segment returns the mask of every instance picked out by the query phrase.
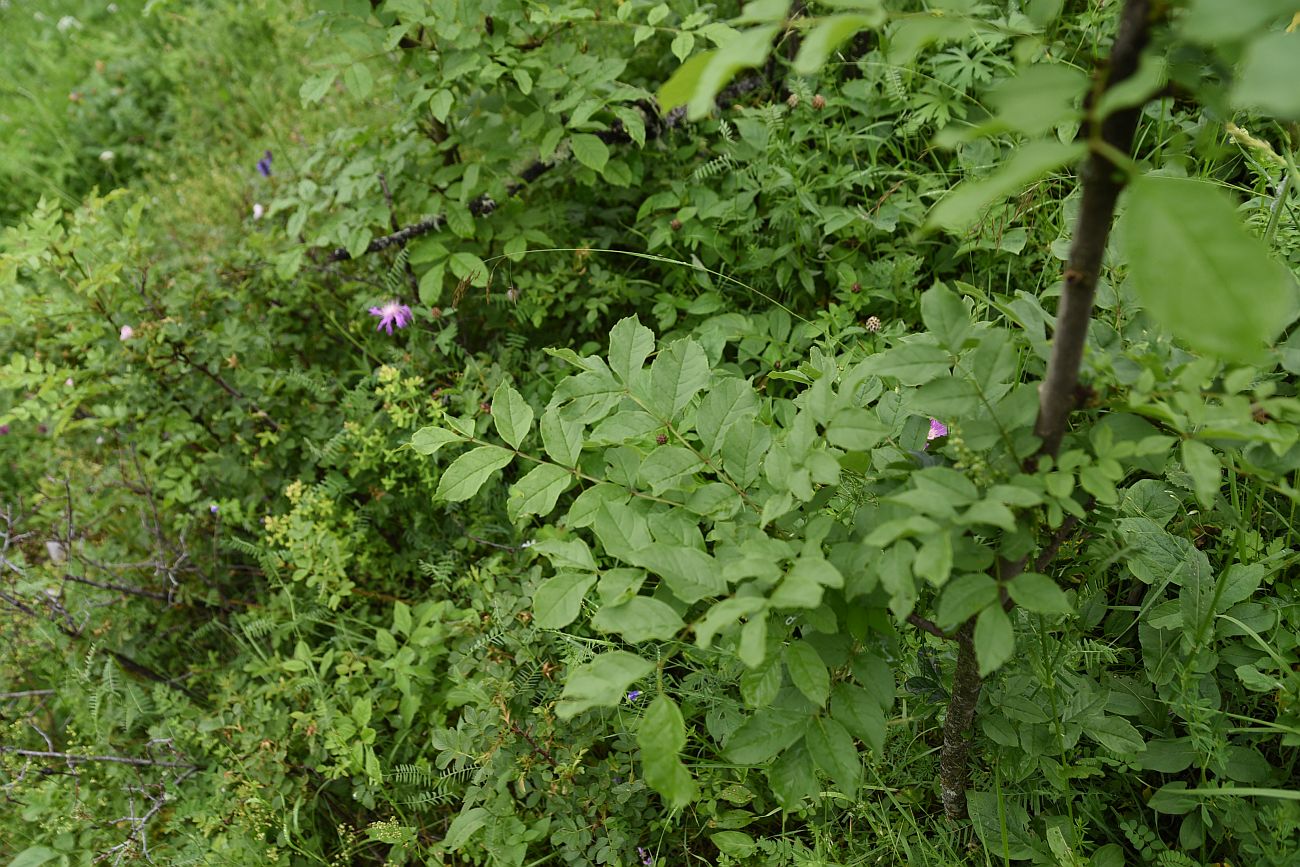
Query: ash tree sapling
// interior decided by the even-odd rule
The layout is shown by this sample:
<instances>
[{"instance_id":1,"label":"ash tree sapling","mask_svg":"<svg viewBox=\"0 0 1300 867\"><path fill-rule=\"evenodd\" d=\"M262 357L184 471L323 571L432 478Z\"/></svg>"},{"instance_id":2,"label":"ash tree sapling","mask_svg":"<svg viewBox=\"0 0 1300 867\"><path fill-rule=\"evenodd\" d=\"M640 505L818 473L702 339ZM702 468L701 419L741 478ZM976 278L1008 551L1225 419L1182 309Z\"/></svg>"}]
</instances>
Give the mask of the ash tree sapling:
<instances>
[{"instance_id":1,"label":"ash tree sapling","mask_svg":"<svg viewBox=\"0 0 1300 867\"><path fill-rule=\"evenodd\" d=\"M1097 609L1129 607L1148 687L1173 713L1144 733L1105 701L1109 686L1091 673L1070 674L1081 705L1060 711L1056 730L1088 737L1113 761L1132 761L1151 744L1171 745L1207 713L1202 686L1228 655L1267 664L1267 650L1240 639L1252 592L1291 555L1277 550L1213 567L1205 553L1166 530L1152 478L1184 486L1203 510L1222 508L1223 468L1257 477L1294 500L1286 478L1300 466L1300 405L1288 396L1277 367L1291 356L1267 348L1297 316L1295 279L1241 223L1229 196L1207 184L1148 169L1130 151L1146 102L1167 87L1293 120L1300 107L1257 72L1297 46L1277 38L1266 15L1217 42L1206 36L1235 4L1222 0L1180 4L1127 0L1119 10L1108 62L1089 81L1045 58L996 86L989 118L944 139L1013 138L1017 146L990 176L958 186L933 209L929 228L959 233L994 202L1081 159L1082 192L1057 303L1020 292L1000 323L976 319L973 301L988 301L975 286L936 284L921 299L924 331L899 337L880 352L826 338L797 369L744 378L725 358L733 338L682 336L663 346L635 316L617 322L603 356L551 350L574 371L559 381L539 415L509 383L496 389L488 419L452 418L414 434L412 449L430 458L467 444L443 469L436 498L454 503L474 497L499 469L517 466L506 508L511 521L547 523L530 551L551 569L533 597L537 626L566 630L592 609L587 626L624 642L570 671L556 711L562 718L617 705L632 692L653 695L638 727L645 779L673 807L689 804L698 790L686 761L687 725L671 689L674 659L722 652L743 662L739 690L752 715L719 738L727 761L763 767L777 801L788 810L819 792L814 766L852 799L863 775L858 743L881 753L895 686L884 648L902 623L955 646L939 764L939 791L949 818L967 817L970 737L978 716L995 742L1028 719L991 703L980 715L980 694L996 671L1015 668L1016 645L1027 636L1101 628ZM853 12L787 21L787 3L750 3L734 40L688 59L660 93L662 106L704 115L733 74L764 64L774 39L791 27L805 32L795 69L813 75L844 39L891 19L880 2L837 3ZM1050 576L1061 551L1084 533L1130 541L1116 558L1138 582L1128 601L1103 567L1084 587ZM981 25L961 16L904 15L892 34L899 57ZM1207 83L1191 68L1159 60L1177 48L1181 56L1245 58L1237 80ZM1109 257L1124 305L1109 322L1094 318L1094 300ZM1175 813L1218 787L1173 783L1152 800ZM1211 744L1202 748L1205 779L1229 779ZM1113 247L1110 227L1127 187L1127 210ZM1061 765L1044 752L1029 757L1060 780ZM1016 676L1022 704L1043 686ZM796 383L797 396L764 387L765 380ZM1051 326L1050 350L1036 336L1034 322Z\"/></svg>"}]
</instances>

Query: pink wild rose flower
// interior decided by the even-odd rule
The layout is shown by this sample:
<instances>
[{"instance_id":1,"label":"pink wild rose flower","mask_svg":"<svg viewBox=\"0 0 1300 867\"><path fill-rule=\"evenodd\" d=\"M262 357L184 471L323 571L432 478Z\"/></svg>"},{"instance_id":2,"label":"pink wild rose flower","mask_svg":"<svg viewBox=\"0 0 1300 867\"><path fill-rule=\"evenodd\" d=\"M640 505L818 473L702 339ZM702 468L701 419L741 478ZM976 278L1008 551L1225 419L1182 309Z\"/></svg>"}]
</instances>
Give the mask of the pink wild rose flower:
<instances>
[{"instance_id":1,"label":"pink wild rose flower","mask_svg":"<svg viewBox=\"0 0 1300 867\"><path fill-rule=\"evenodd\" d=\"M931 419L930 426L926 439L926 446L928 447L929 442L940 437L944 437L948 435L948 427L936 419Z\"/></svg>"}]
</instances>

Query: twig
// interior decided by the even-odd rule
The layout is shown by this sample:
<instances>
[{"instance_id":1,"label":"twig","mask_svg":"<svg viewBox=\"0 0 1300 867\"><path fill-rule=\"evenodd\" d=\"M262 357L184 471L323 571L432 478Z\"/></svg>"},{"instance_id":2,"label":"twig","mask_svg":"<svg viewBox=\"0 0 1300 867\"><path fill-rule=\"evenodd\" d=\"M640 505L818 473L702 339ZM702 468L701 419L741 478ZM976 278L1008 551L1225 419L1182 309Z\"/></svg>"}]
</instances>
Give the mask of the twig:
<instances>
[{"instance_id":1,"label":"twig","mask_svg":"<svg viewBox=\"0 0 1300 867\"><path fill-rule=\"evenodd\" d=\"M57 751L42 751L19 749L0 745L0 752L26 757L59 759L73 763L96 762L121 764L135 766L149 766L190 769L200 767L194 763L167 761L125 756L103 755L80 755Z\"/></svg>"},{"instance_id":2,"label":"twig","mask_svg":"<svg viewBox=\"0 0 1300 867\"><path fill-rule=\"evenodd\" d=\"M957 640L957 636L951 633L944 631L931 621L914 613L908 615L907 620L910 624L923 631L945 640Z\"/></svg>"}]
</instances>

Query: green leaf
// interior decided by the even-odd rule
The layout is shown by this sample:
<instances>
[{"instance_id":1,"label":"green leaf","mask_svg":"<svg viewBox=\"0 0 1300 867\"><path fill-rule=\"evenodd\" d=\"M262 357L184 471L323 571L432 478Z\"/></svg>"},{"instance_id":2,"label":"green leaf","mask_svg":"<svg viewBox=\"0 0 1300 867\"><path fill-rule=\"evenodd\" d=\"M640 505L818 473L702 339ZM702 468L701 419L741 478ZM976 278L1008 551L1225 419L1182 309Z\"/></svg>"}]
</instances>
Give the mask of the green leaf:
<instances>
[{"instance_id":1,"label":"green leaf","mask_svg":"<svg viewBox=\"0 0 1300 867\"><path fill-rule=\"evenodd\" d=\"M831 700L831 716L853 735L864 743L878 756L883 756L886 733L886 719L881 705L863 688L849 684L840 683L834 687Z\"/></svg>"},{"instance_id":2,"label":"green leaf","mask_svg":"<svg viewBox=\"0 0 1300 867\"><path fill-rule=\"evenodd\" d=\"M805 737L805 743L811 756L819 768L834 780L841 792L851 800L855 798L859 787L862 768L860 757L852 738L844 726L832 718L817 717Z\"/></svg>"},{"instance_id":3,"label":"green leaf","mask_svg":"<svg viewBox=\"0 0 1300 867\"><path fill-rule=\"evenodd\" d=\"M712 52L699 72L687 102L689 119L696 120L709 114L716 96L740 70L760 66L765 62L771 50L773 41L780 29L780 25L772 24L750 29L739 33ZM669 88L666 84L661 91L661 95Z\"/></svg>"},{"instance_id":4,"label":"green leaf","mask_svg":"<svg viewBox=\"0 0 1300 867\"><path fill-rule=\"evenodd\" d=\"M1232 359L1248 360L1259 354L1260 345L1271 341L1293 320L1296 312L1295 279L1271 257L1263 244L1243 227L1227 194L1208 183L1187 179L1145 176L1132 183L1121 233L1136 293L1151 315L1196 349Z\"/></svg>"},{"instance_id":5,"label":"green leaf","mask_svg":"<svg viewBox=\"0 0 1300 867\"><path fill-rule=\"evenodd\" d=\"M935 586L941 586L946 583L950 575L953 563L953 550L951 535L946 530L924 537L913 564L914 574Z\"/></svg>"},{"instance_id":6,"label":"green leaf","mask_svg":"<svg viewBox=\"0 0 1300 867\"><path fill-rule=\"evenodd\" d=\"M1014 632L1009 618L1000 605L995 604L984 608L978 616L974 632L974 643L980 676L985 677L1010 659L1014 651Z\"/></svg>"},{"instance_id":7,"label":"green leaf","mask_svg":"<svg viewBox=\"0 0 1300 867\"><path fill-rule=\"evenodd\" d=\"M464 438L448 430L435 426L427 426L418 430L412 435L410 443L413 450L422 455L432 456L444 446L454 442L463 442Z\"/></svg>"},{"instance_id":8,"label":"green leaf","mask_svg":"<svg viewBox=\"0 0 1300 867\"><path fill-rule=\"evenodd\" d=\"M661 576L677 598L686 603L692 603L710 596L720 596L726 593L727 585L721 574L721 568L714 558L697 549L657 543L635 553L633 563Z\"/></svg>"},{"instance_id":9,"label":"green leaf","mask_svg":"<svg viewBox=\"0 0 1300 867\"><path fill-rule=\"evenodd\" d=\"M574 156L583 165L596 171L602 171L609 159L609 148L600 138L592 134L581 133L572 135L571 142Z\"/></svg>"},{"instance_id":10,"label":"green leaf","mask_svg":"<svg viewBox=\"0 0 1300 867\"><path fill-rule=\"evenodd\" d=\"M449 850L454 851L462 846L493 817L484 807L474 807L462 811L451 823L442 841L442 846Z\"/></svg>"},{"instance_id":11,"label":"green leaf","mask_svg":"<svg viewBox=\"0 0 1300 867\"><path fill-rule=\"evenodd\" d=\"M611 651L599 655L574 670L569 676L556 708L557 716L565 720L593 707L614 707L624 699L627 689L632 683L650 673L654 668L653 663L626 651Z\"/></svg>"},{"instance_id":12,"label":"green leaf","mask_svg":"<svg viewBox=\"0 0 1300 867\"><path fill-rule=\"evenodd\" d=\"M1026 572L1019 575L1007 585L1008 593L1017 604L1032 612L1049 615L1070 614L1071 608L1065 592L1049 577L1038 573Z\"/></svg>"},{"instance_id":13,"label":"green leaf","mask_svg":"<svg viewBox=\"0 0 1300 867\"><path fill-rule=\"evenodd\" d=\"M609 350L608 356L610 369L626 384L630 387L640 378L646 358L654 351L654 334L650 329L642 326L636 316L621 319L610 331Z\"/></svg>"},{"instance_id":14,"label":"green leaf","mask_svg":"<svg viewBox=\"0 0 1300 867\"><path fill-rule=\"evenodd\" d=\"M1182 32L1187 38L1213 45L1221 45L1226 41L1239 39L1250 35L1268 24L1296 11L1295 0L1252 0L1245 2L1238 0L1193 0L1181 18Z\"/></svg>"},{"instance_id":15,"label":"green leaf","mask_svg":"<svg viewBox=\"0 0 1300 867\"><path fill-rule=\"evenodd\" d=\"M721 831L710 835L709 839L718 849L722 853L736 859L746 859L756 850L757 844L751 836L741 831Z\"/></svg>"},{"instance_id":16,"label":"green leaf","mask_svg":"<svg viewBox=\"0 0 1300 867\"><path fill-rule=\"evenodd\" d=\"M496 430L502 438L517 450L530 429L534 415L533 410L513 387L503 381L498 386L494 393L491 406L491 412Z\"/></svg>"},{"instance_id":17,"label":"green leaf","mask_svg":"<svg viewBox=\"0 0 1300 867\"><path fill-rule=\"evenodd\" d=\"M971 317L961 299L943 284L938 284L925 291L921 297L921 309L922 319L926 327L939 341L942 348L955 355L959 353L963 347L966 336L971 332Z\"/></svg>"},{"instance_id":18,"label":"green leaf","mask_svg":"<svg viewBox=\"0 0 1300 867\"><path fill-rule=\"evenodd\" d=\"M38 845L29 847L18 853L10 863L8 867L38 867L43 864L58 857L60 853L48 847Z\"/></svg>"},{"instance_id":19,"label":"green leaf","mask_svg":"<svg viewBox=\"0 0 1300 867\"><path fill-rule=\"evenodd\" d=\"M964 232L988 205L1001 198L1022 191L1026 186L1065 165L1081 158L1086 152L1086 145L1080 142L1064 143L1054 140L1042 140L1027 143L990 176L978 180L963 182L931 210L923 229L930 230L940 228L956 233Z\"/></svg>"},{"instance_id":20,"label":"green leaf","mask_svg":"<svg viewBox=\"0 0 1300 867\"><path fill-rule=\"evenodd\" d=\"M883 8L877 6L871 14L840 14L822 18L804 38L794 63L794 71L797 75L814 76L826 63L831 53L845 41L861 30L880 26L888 18Z\"/></svg>"},{"instance_id":21,"label":"green leaf","mask_svg":"<svg viewBox=\"0 0 1300 867\"><path fill-rule=\"evenodd\" d=\"M679 757L686 743L684 720L676 702L661 694L652 701L638 725L637 740L640 747L643 771L646 783L662 796L667 805L673 809L682 809L694 800L697 794L697 786Z\"/></svg>"},{"instance_id":22,"label":"green leaf","mask_svg":"<svg viewBox=\"0 0 1300 867\"><path fill-rule=\"evenodd\" d=\"M365 99L373 91L373 75L364 63L354 63L344 70L343 77L344 84L349 93L358 99Z\"/></svg>"},{"instance_id":23,"label":"green leaf","mask_svg":"<svg viewBox=\"0 0 1300 867\"><path fill-rule=\"evenodd\" d=\"M665 114L678 107L687 104L692 98L698 86L702 73L712 60L715 53L714 51L706 51L692 57L680 66L659 89L657 97L662 110Z\"/></svg>"},{"instance_id":24,"label":"green leaf","mask_svg":"<svg viewBox=\"0 0 1300 867\"><path fill-rule=\"evenodd\" d=\"M678 33L671 43L671 51L679 62L684 61L689 57L695 46L695 35L689 32L684 31Z\"/></svg>"},{"instance_id":25,"label":"green leaf","mask_svg":"<svg viewBox=\"0 0 1300 867\"><path fill-rule=\"evenodd\" d=\"M639 473L639 480L649 488L655 497L672 488L684 488L688 490L694 486L688 482L691 476L703 467L703 463L693 451L683 447L665 445L657 448L643 461Z\"/></svg>"},{"instance_id":26,"label":"green leaf","mask_svg":"<svg viewBox=\"0 0 1300 867\"><path fill-rule=\"evenodd\" d=\"M726 742L725 754L729 760L742 764L750 765L764 763L800 739L803 735L809 721L809 713L775 708L764 708L755 712Z\"/></svg>"},{"instance_id":27,"label":"green leaf","mask_svg":"<svg viewBox=\"0 0 1300 867\"><path fill-rule=\"evenodd\" d=\"M490 270L484 262L477 255L467 252L452 253L448 260L448 265L453 274L460 279L469 279L473 286L481 288L487 285Z\"/></svg>"},{"instance_id":28,"label":"green leaf","mask_svg":"<svg viewBox=\"0 0 1300 867\"><path fill-rule=\"evenodd\" d=\"M778 804L786 811L794 811L804 800L816 797L819 789L813 769L814 763L804 743L799 743L784 751L777 760L770 765L766 773L768 781ZM795 735L800 735L802 731L797 731Z\"/></svg>"},{"instance_id":29,"label":"green leaf","mask_svg":"<svg viewBox=\"0 0 1300 867\"><path fill-rule=\"evenodd\" d=\"M962 575L945 586L936 615L939 624L945 626L960 624L998 599L998 589L996 581L987 575L979 573Z\"/></svg>"},{"instance_id":30,"label":"green leaf","mask_svg":"<svg viewBox=\"0 0 1300 867\"><path fill-rule=\"evenodd\" d=\"M710 648L713 639L718 632L745 617L749 617L766 609L768 603L764 599L757 597L733 597L722 600L711 607L702 619L694 624L697 645L704 649Z\"/></svg>"},{"instance_id":31,"label":"green leaf","mask_svg":"<svg viewBox=\"0 0 1300 867\"><path fill-rule=\"evenodd\" d=\"M697 407L695 428L706 454L713 455L722 445L728 432L739 422L753 418L759 410L758 401L750 384L736 377L726 377L713 382Z\"/></svg>"},{"instance_id":32,"label":"green leaf","mask_svg":"<svg viewBox=\"0 0 1300 867\"><path fill-rule=\"evenodd\" d=\"M709 383L709 364L703 348L692 339L680 339L659 353L651 366L649 405L661 418L670 419L686 407L693 397Z\"/></svg>"},{"instance_id":33,"label":"green leaf","mask_svg":"<svg viewBox=\"0 0 1300 867\"><path fill-rule=\"evenodd\" d=\"M514 457L514 453L498 446L489 445L478 447L460 456L448 466L441 476L434 500L449 502L458 502L468 499L477 493L493 472L509 464Z\"/></svg>"},{"instance_id":34,"label":"green leaf","mask_svg":"<svg viewBox=\"0 0 1300 867\"><path fill-rule=\"evenodd\" d=\"M1184 466L1192 478L1195 495L1201 506L1208 508L1212 505L1220 490L1222 473L1219 458L1209 446L1197 440L1183 440L1181 447L1182 459Z\"/></svg>"},{"instance_id":35,"label":"green leaf","mask_svg":"<svg viewBox=\"0 0 1300 867\"><path fill-rule=\"evenodd\" d=\"M444 88L437 91L430 97L428 105L430 112L439 123L445 122L454 103L454 94L449 90Z\"/></svg>"},{"instance_id":36,"label":"green leaf","mask_svg":"<svg viewBox=\"0 0 1300 867\"><path fill-rule=\"evenodd\" d=\"M673 608L661 600L646 596L635 596L620 604L603 606L592 619L592 626L599 631L619 634L626 642L635 643L650 640L666 641L675 637L686 624Z\"/></svg>"},{"instance_id":37,"label":"green leaf","mask_svg":"<svg viewBox=\"0 0 1300 867\"><path fill-rule=\"evenodd\" d=\"M318 102L324 98L337 77L337 71L331 71L310 77L300 86L299 95L304 105L308 105Z\"/></svg>"},{"instance_id":38,"label":"green leaf","mask_svg":"<svg viewBox=\"0 0 1300 867\"><path fill-rule=\"evenodd\" d=\"M583 429L581 424L563 417L557 406L551 405L543 414L540 424L540 430L544 449L551 459L562 466L575 467L582 449L583 437Z\"/></svg>"},{"instance_id":39,"label":"green leaf","mask_svg":"<svg viewBox=\"0 0 1300 867\"><path fill-rule=\"evenodd\" d=\"M633 563L638 552L653 542L648 520L642 512L625 502L626 490L619 489L619 499L605 498L596 509L590 525L608 555Z\"/></svg>"},{"instance_id":40,"label":"green leaf","mask_svg":"<svg viewBox=\"0 0 1300 867\"><path fill-rule=\"evenodd\" d=\"M818 707L824 706L830 694L830 676L827 667L814 647L806 640L798 639L785 648L784 659L792 681L799 690Z\"/></svg>"},{"instance_id":41,"label":"green leaf","mask_svg":"<svg viewBox=\"0 0 1300 867\"><path fill-rule=\"evenodd\" d=\"M938 377L948 374L951 364L949 353L939 347L918 343L908 343L869 357L865 363L874 375L893 377L905 386L918 386Z\"/></svg>"},{"instance_id":42,"label":"green leaf","mask_svg":"<svg viewBox=\"0 0 1300 867\"><path fill-rule=\"evenodd\" d=\"M998 82L987 94L986 100L995 111L997 121L1006 128L1030 136L1044 135L1061 122L1075 118L1078 114L1075 104L1088 87L1088 78L1081 70L1061 64L1036 63L1023 69L1015 77Z\"/></svg>"},{"instance_id":43,"label":"green leaf","mask_svg":"<svg viewBox=\"0 0 1300 867\"><path fill-rule=\"evenodd\" d=\"M742 487L748 487L758 478L765 458L771 446L772 435L769 427L751 418L743 418L735 423L726 433L721 451L724 468L733 481Z\"/></svg>"},{"instance_id":44,"label":"green leaf","mask_svg":"<svg viewBox=\"0 0 1300 867\"><path fill-rule=\"evenodd\" d=\"M560 495L574 483L573 472L550 463L538 465L511 487L507 504L507 515L512 522L516 522L524 515L547 515L553 510Z\"/></svg>"},{"instance_id":45,"label":"green leaf","mask_svg":"<svg viewBox=\"0 0 1300 867\"><path fill-rule=\"evenodd\" d=\"M572 623L577 617L586 594L597 580L594 574L580 572L560 572L542 583L534 594L533 599L534 624L541 629L560 629Z\"/></svg>"},{"instance_id":46,"label":"green leaf","mask_svg":"<svg viewBox=\"0 0 1300 867\"><path fill-rule=\"evenodd\" d=\"M1140 732L1128 722L1120 717L1112 715L1105 715L1088 720L1083 724L1084 733L1110 751L1121 756L1130 756L1145 750L1145 742Z\"/></svg>"},{"instance_id":47,"label":"green leaf","mask_svg":"<svg viewBox=\"0 0 1300 867\"><path fill-rule=\"evenodd\" d=\"M739 684L742 697L747 705L752 708L759 708L769 706L779 693L785 671L779 660L772 656L757 667L745 670L741 675Z\"/></svg>"},{"instance_id":48,"label":"green leaf","mask_svg":"<svg viewBox=\"0 0 1300 867\"><path fill-rule=\"evenodd\" d=\"M832 445L852 451L869 451L883 441L890 431L882 424L874 413L859 407L846 407L837 411L830 421L826 429L826 439Z\"/></svg>"}]
</instances>

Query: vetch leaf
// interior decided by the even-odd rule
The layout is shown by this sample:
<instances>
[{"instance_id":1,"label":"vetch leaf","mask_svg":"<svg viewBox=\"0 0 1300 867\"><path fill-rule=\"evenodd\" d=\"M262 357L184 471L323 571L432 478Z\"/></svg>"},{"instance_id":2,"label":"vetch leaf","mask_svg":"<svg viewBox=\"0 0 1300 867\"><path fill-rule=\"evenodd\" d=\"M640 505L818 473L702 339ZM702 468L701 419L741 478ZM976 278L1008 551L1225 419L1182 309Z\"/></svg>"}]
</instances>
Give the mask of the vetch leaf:
<instances>
[{"instance_id":1,"label":"vetch leaf","mask_svg":"<svg viewBox=\"0 0 1300 867\"><path fill-rule=\"evenodd\" d=\"M1244 228L1228 195L1208 183L1187 179L1145 176L1132 182L1121 234L1137 295L1150 314L1196 349L1232 359L1251 360L1265 342L1271 342L1295 317L1297 302L1294 278L1272 258L1262 243Z\"/></svg>"},{"instance_id":2,"label":"vetch leaf","mask_svg":"<svg viewBox=\"0 0 1300 867\"><path fill-rule=\"evenodd\" d=\"M572 623L577 617L584 597L597 580L595 574L576 572L562 572L543 582L533 596L533 612L535 626L544 629L560 629Z\"/></svg>"},{"instance_id":3,"label":"vetch leaf","mask_svg":"<svg viewBox=\"0 0 1300 867\"><path fill-rule=\"evenodd\" d=\"M614 707L622 701L630 685L653 670L654 664L627 651L611 651L597 656L588 662L576 668L569 676L556 708L557 716L565 720L593 707Z\"/></svg>"},{"instance_id":4,"label":"vetch leaf","mask_svg":"<svg viewBox=\"0 0 1300 867\"><path fill-rule=\"evenodd\" d=\"M441 476L435 496L436 501L457 502L468 499L477 493L493 472L509 464L514 457L514 453L498 446L487 445L476 448L460 456L448 466Z\"/></svg>"}]
</instances>

